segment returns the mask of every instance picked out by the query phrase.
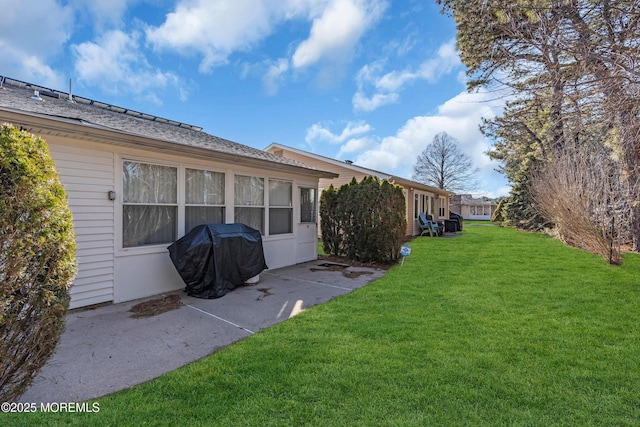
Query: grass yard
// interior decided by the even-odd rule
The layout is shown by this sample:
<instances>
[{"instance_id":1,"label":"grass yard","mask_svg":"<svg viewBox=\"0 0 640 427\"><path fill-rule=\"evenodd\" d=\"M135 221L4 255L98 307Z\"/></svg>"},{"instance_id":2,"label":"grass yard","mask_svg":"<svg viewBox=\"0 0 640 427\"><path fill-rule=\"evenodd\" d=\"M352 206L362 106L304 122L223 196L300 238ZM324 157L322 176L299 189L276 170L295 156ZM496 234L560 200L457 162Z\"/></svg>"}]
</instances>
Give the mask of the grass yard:
<instances>
[{"instance_id":1,"label":"grass yard","mask_svg":"<svg viewBox=\"0 0 640 427\"><path fill-rule=\"evenodd\" d=\"M402 267L396 266L382 278L365 287L307 311L206 358L153 381L98 400L101 412L84 414L2 414L0 425L26 425L245 426L485 426L640 426L640 256L626 255L623 267L611 267L598 257L567 247L547 236L494 227L470 226L458 238L418 238L408 244L414 249Z\"/></svg>"}]
</instances>

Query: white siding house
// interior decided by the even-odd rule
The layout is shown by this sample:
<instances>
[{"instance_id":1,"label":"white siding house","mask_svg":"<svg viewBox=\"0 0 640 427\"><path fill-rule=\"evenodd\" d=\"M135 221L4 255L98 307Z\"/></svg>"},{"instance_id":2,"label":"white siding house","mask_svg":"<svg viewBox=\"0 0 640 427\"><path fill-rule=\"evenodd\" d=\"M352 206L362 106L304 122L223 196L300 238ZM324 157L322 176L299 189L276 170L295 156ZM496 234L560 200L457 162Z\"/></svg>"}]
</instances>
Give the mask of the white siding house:
<instances>
[{"instance_id":1,"label":"white siding house","mask_svg":"<svg viewBox=\"0 0 640 427\"><path fill-rule=\"evenodd\" d=\"M175 270L169 257L167 247L198 223L224 223L243 222L262 231L265 256L268 268L277 268L317 258L317 218L308 214L309 206L317 207L318 179L336 176L332 173L205 133L197 127L77 97L70 103L66 94L15 80L3 78L0 87L0 122L9 123L42 137L47 143L68 196L76 235L78 272L71 289L71 309L106 302L121 302L183 288L184 284ZM32 99L35 90L39 91L41 100Z\"/></svg>"},{"instance_id":2,"label":"white siding house","mask_svg":"<svg viewBox=\"0 0 640 427\"><path fill-rule=\"evenodd\" d=\"M473 220L491 220L493 214L498 204L492 199L485 197L475 198L467 193L462 195L455 195L450 198L450 202L451 210L466 219Z\"/></svg>"}]
</instances>

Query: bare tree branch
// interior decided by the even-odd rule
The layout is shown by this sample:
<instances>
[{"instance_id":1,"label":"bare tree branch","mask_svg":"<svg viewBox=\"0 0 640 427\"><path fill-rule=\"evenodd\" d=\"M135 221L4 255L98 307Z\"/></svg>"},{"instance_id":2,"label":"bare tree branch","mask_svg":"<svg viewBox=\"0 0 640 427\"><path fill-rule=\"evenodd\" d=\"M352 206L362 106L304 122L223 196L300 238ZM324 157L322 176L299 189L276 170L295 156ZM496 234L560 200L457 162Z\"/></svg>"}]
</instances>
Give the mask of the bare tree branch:
<instances>
[{"instance_id":1,"label":"bare tree branch","mask_svg":"<svg viewBox=\"0 0 640 427\"><path fill-rule=\"evenodd\" d=\"M419 155L414 166L413 179L419 182L452 192L459 193L471 192L477 189L479 184L477 178L478 168L474 167L472 159L460 150L457 140L445 132L441 132L435 136L432 142Z\"/></svg>"}]
</instances>

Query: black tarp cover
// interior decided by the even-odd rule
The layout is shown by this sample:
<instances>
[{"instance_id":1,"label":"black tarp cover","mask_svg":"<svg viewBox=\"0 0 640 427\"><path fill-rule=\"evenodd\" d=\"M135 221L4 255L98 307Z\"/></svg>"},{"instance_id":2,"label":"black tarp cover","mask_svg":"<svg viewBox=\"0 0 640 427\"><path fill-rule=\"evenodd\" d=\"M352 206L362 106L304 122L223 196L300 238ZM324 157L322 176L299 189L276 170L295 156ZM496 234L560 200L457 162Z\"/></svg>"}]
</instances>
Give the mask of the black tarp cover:
<instances>
[{"instance_id":1,"label":"black tarp cover","mask_svg":"<svg viewBox=\"0 0 640 427\"><path fill-rule=\"evenodd\" d=\"M219 298L267 268L264 256L261 235L259 231L242 224L210 224L197 226L184 236L168 247L172 262L185 283L188 295L200 298Z\"/></svg>"}]
</instances>

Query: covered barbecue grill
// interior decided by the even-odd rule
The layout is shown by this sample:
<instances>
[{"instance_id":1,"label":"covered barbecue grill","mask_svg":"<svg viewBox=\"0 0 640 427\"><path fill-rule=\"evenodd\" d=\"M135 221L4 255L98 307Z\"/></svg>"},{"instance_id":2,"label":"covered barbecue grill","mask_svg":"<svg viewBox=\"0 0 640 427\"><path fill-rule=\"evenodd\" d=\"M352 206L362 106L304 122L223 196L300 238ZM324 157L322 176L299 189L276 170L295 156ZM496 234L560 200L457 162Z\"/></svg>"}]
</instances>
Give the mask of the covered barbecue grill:
<instances>
[{"instance_id":1,"label":"covered barbecue grill","mask_svg":"<svg viewBox=\"0 0 640 427\"><path fill-rule=\"evenodd\" d=\"M186 291L188 295L200 298L220 298L268 268L265 261L261 235L259 231L242 224L209 224L197 226L184 236L168 247L172 262L186 285Z\"/></svg>"}]
</instances>

